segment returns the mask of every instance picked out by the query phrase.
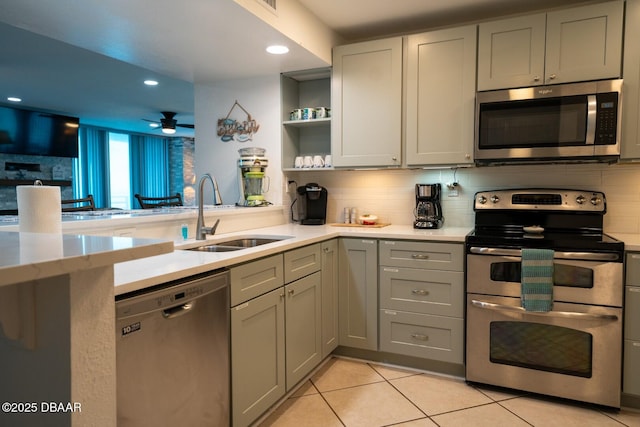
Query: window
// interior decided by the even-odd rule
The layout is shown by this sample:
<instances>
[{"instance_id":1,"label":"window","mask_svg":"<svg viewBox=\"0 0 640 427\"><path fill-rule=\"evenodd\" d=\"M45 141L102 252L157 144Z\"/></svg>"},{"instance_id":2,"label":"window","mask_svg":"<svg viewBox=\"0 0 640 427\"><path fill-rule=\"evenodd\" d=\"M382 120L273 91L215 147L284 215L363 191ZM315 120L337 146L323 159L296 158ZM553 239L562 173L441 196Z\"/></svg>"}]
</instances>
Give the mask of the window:
<instances>
[{"instance_id":1,"label":"window","mask_svg":"<svg viewBox=\"0 0 640 427\"><path fill-rule=\"evenodd\" d=\"M89 194L93 195L97 208L139 209L133 195L137 193L151 197L157 197L175 194L176 190L171 191L169 182L170 170L169 147L171 139L161 137L111 132L100 129L81 127L79 134L79 154L73 165L73 181L74 197L81 198ZM182 191L182 186L179 182L177 191Z\"/></svg>"},{"instance_id":2,"label":"window","mask_svg":"<svg viewBox=\"0 0 640 427\"><path fill-rule=\"evenodd\" d=\"M108 136L109 164L109 188L110 208L131 209L130 161L129 152L129 135L125 134L109 132Z\"/></svg>"}]
</instances>

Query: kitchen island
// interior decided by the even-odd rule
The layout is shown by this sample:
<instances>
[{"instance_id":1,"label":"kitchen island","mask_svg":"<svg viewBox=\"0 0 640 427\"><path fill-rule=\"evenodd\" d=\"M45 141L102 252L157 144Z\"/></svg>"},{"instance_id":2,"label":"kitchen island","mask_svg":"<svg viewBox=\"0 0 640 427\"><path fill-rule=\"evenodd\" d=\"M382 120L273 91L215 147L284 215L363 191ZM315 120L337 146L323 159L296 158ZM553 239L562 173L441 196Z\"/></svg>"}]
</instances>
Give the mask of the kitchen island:
<instances>
[{"instance_id":1,"label":"kitchen island","mask_svg":"<svg viewBox=\"0 0 640 427\"><path fill-rule=\"evenodd\" d=\"M0 399L2 403L1 424L26 426L57 425L75 426L116 424L114 305L113 264L166 253L173 251L173 242L167 241L114 237L8 232L0 232L0 359L2 363L0 370Z\"/></svg>"}]
</instances>

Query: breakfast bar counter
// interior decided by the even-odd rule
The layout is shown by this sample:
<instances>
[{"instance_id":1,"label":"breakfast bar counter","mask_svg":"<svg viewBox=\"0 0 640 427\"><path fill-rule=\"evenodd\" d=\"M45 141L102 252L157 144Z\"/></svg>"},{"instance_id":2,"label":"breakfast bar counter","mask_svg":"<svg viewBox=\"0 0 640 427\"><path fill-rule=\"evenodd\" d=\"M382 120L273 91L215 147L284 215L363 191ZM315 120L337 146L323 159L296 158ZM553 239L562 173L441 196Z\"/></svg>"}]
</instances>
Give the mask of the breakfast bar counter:
<instances>
[{"instance_id":1,"label":"breakfast bar counter","mask_svg":"<svg viewBox=\"0 0 640 427\"><path fill-rule=\"evenodd\" d=\"M82 426L87 425L116 425L114 298L114 264L173 251L173 241L110 237L10 232L0 232L0 359L2 363L0 370L0 400L2 404L2 424L27 426L52 425Z\"/></svg>"}]
</instances>

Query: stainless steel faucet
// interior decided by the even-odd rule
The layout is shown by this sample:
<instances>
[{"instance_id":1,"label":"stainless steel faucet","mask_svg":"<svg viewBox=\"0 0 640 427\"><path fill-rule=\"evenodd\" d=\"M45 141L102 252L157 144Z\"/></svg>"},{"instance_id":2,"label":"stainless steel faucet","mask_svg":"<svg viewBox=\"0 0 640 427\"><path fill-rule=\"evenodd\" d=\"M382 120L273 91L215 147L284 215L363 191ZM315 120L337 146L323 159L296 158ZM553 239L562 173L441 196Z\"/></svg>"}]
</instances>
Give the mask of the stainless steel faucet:
<instances>
[{"instance_id":1,"label":"stainless steel faucet","mask_svg":"<svg viewBox=\"0 0 640 427\"><path fill-rule=\"evenodd\" d=\"M204 223L204 210L203 208L204 204L203 197L204 183L207 179L211 182L214 193L214 204L218 205L222 204L222 200L219 191L217 183L208 172L201 177L199 182L198 193L198 214L196 232L196 240L205 240L207 234L214 235L220 220L218 218L212 227L206 227Z\"/></svg>"}]
</instances>

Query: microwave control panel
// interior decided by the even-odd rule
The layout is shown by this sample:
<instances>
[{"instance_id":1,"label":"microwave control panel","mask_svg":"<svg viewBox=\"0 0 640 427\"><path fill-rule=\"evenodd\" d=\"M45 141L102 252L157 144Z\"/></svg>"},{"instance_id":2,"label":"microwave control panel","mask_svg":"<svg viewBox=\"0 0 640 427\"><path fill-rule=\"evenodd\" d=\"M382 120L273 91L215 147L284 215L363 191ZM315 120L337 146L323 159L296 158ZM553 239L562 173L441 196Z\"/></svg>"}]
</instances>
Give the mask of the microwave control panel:
<instances>
[{"instance_id":1,"label":"microwave control panel","mask_svg":"<svg viewBox=\"0 0 640 427\"><path fill-rule=\"evenodd\" d=\"M618 116L618 93L614 92L610 92L606 93L600 93L596 95L597 109L597 119L594 143L597 145L611 145L616 144Z\"/></svg>"}]
</instances>

